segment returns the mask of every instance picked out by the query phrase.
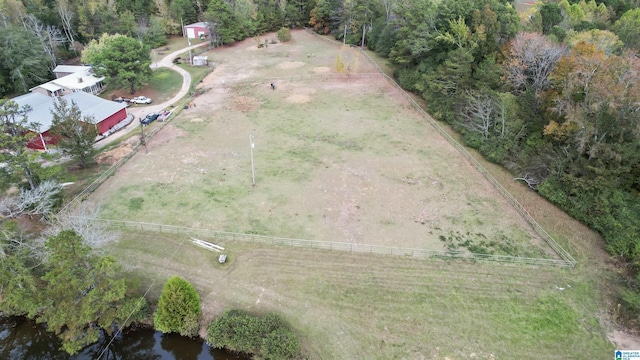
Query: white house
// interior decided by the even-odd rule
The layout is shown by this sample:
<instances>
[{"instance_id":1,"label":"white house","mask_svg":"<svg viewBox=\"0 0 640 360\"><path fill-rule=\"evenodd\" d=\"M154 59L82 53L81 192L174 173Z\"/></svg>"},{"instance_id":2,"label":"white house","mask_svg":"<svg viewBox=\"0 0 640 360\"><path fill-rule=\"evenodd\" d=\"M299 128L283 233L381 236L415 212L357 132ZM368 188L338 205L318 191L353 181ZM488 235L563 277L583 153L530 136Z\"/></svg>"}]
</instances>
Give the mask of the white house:
<instances>
[{"instance_id":1,"label":"white house","mask_svg":"<svg viewBox=\"0 0 640 360\"><path fill-rule=\"evenodd\" d=\"M80 91L95 95L100 93L104 87L103 81L106 77L98 77L94 75L91 66L77 66L61 65L56 67L53 71L57 78L53 80L30 89L31 92L35 92L50 96L63 96Z\"/></svg>"}]
</instances>

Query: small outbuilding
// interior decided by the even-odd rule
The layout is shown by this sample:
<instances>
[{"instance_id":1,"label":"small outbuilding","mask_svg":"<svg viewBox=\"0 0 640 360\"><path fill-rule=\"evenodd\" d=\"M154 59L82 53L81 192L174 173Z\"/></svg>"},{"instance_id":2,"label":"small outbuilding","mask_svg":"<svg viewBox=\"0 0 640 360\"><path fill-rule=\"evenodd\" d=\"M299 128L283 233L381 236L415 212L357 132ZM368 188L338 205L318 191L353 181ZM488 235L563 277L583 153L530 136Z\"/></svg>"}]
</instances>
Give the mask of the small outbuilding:
<instances>
[{"instance_id":1,"label":"small outbuilding","mask_svg":"<svg viewBox=\"0 0 640 360\"><path fill-rule=\"evenodd\" d=\"M184 26L183 30L183 34L185 34L188 39L196 39L205 38L209 36L209 28L207 22L199 22Z\"/></svg>"},{"instance_id":2,"label":"small outbuilding","mask_svg":"<svg viewBox=\"0 0 640 360\"><path fill-rule=\"evenodd\" d=\"M208 56L194 56L192 60L192 65L195 66L207 66L208 64Z\"/></svg>"}]
</instances>

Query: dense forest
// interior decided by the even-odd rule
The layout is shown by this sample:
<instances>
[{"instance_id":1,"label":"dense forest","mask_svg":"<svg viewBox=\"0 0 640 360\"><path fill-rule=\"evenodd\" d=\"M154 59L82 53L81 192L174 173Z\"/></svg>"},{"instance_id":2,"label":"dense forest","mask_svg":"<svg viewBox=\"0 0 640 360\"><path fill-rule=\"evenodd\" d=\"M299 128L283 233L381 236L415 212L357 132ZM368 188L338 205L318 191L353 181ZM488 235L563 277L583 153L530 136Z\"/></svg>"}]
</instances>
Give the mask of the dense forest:
<instances>
[{"instance_id":1,"label":"dense forest","mask_svg":"<svg viewBox=\"0 0 640 360\"><path fill-rule=\"evenodd\" d=\"M79 55L85 45L105 34L124 34L154 48L164 44L168 36L181 34L182 25L204 20L209 23L215 45L222 45L284 27L307 27L355 45L364 46L387 58L393 66L398 83L425 99L429 112L458 131L468 146L478 149L486 158L507 168L518 179L602 235L608 252L629 267L628 290L620 295L631 314L640 314L640 279L634 278L640 269L640 61L640 0L551 0L539 2L526 13L518 13L509 0L81 0L0 0L0 96L11 96L27 92L29 88L51 78L51 71L56 65Z\"/></svg>"}]
</instances>

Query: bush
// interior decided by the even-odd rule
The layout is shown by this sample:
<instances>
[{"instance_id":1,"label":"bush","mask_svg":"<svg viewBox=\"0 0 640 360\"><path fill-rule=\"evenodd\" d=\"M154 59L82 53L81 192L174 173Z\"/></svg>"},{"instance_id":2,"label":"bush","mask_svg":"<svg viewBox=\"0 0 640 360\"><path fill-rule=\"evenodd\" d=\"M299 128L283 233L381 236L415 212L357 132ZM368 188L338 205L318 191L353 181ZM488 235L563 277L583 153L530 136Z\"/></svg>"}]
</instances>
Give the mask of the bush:
<instances>
[{"instance_id":1,"label":"bush","mask_svg":"<svg viewBox=\"0 0 640 360\"><path fill-rule=\"evenodd\" d=\"M164 287L158 303L158 307L154 315L154 325L157 330L164 333L177 332L184 336L196 336L199 329L198 320L201 312L200 303L200 299L194 287L188 282L180 277L174 276L167 281Z\"/></svg>"},{"instance_id":2,"label":"bush","mask_svg":"<svg viewBox=\"0 0 640 360\"><path fill-rule=\"evenodd\" d=\"M286 42L290 41L292 37L291 34L290 29L284 27L277 31L277 38L282 42Z\"/></svg>"},{"instance_id":3,"label":"bush","mask_svg":"<svg viewBox=\"0 0 640 360\"><path fill-rule=\"evenodd\" d=\"M257 355L265 359L283 360L296 358L299 353L299 344L292 332L287 328L276 314L271 313L262 318L234 310L225 313L220 317L214 320L209 326L206 340L209 345L216 348L225 348L229 350Z\"/></svg>"}]
</instances>

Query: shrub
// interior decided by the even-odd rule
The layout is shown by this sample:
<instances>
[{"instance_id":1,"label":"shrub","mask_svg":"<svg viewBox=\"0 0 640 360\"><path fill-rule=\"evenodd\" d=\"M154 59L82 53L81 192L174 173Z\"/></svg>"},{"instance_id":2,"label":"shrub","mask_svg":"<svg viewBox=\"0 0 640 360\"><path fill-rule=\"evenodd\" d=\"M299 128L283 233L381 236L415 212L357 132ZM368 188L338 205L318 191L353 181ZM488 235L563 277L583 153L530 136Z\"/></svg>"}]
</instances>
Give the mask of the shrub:
<instances>
[{"instance_id":1,"label":"shrub","mask_svg":"<svg viewBox=\"0 0 640 360\"><path fill-rule=\"evenodd\" d=\"M199 330L198 321L201 312L200 303L200 299L194 287L188 282L180 277L174 276L167 281L164 287L158 303L158 307L154 315L154 324L156 329L164 333L177 332L184 336L196 336Z\"/></svg>"},{"instance_id":2,"label":"shrub","mask_svg":"<svg viewBox=\"0 0 640 360\"><path fill-rule=\"evenodd\" d=\"M277 31L277 38L282 42L287 42L291 40L291 34L290 29L284 27Z\"/></svg>"},{"instance_id":3,"label":"shrub","mask_svg":"<svg viewBox=\"0 0 640 360\"><path fill-rule=\"evenodd\" d=\"M276 314L271 313L262 318L234 310L225 313L220 317L211 322L208 329L206 341L211 346L217 348L226 348L233 351L242 352L257 355L265 359L283 360L296 358L299 353L299 344L293 333L287 328Z\"/></svg>"}]
</instances>

